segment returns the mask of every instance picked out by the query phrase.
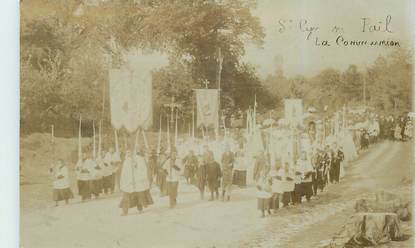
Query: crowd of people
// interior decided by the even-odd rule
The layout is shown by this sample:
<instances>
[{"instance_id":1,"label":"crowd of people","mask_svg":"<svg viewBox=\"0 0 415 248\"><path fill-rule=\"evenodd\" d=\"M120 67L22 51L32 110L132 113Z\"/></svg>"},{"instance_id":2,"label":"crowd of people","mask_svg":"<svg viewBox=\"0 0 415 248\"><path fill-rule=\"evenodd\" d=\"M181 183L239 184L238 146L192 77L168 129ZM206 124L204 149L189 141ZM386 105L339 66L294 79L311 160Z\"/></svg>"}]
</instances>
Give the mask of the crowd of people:
<instances>
[{"instance_id":1,"label":"crowd of people","mask_svg":"<svg viewBox=\"0 0 415 248\"><path fill-rule=\"evenodd\" d=\"M209 192L208 201L231 201L232 191L235 187L244 189L248 183L256 186L258 209L263 217L267 214L276 213L281 208L311 200L329 184L339 183L344 171L344 163L356 158L358 143L360 143L360 148L365 149L368 145L382 139L397 139L396 130L399 126L400 130L408 130L412 124L411 120L392 121L388 118L371 119L364 130L350 128L333 132L322 139L317 122L310 122L307 127L295 133L288 129L281 137L272 133L278 130L255 129L250 134L236 131L233 135L226 135L219 140L205 137L201 139L191 138L177 142L169 147L161 148L159 152L155 148L119 149L110 148L105 152L100 152L94 156L92 152L84 152L75 167L78 193L82 201L86 201L116 192L122 192L120 204L122 215L127 215L130 208L137 208L139 212L154 203L151 188L158 187L161 197L168 196L170 208L174 208L177 203L179 182L194 185L199 191L201 200L205 200L205 192ZM60 201L68 202L74 196L71 190L68 166L61 160L59 160L49 169L53 179L53 198L57 206ZM409 131L404 131L399 140L406 140L411 137ZM266 143L262 137L267 131L269 136ZM250 151L249 146L256 147L255 151ZM260 140L261 145L255 144L256 139ZM359 137L356 143L356 132ZM273 145L273 142L281 145Z\"/></svg>"}]
</instances>

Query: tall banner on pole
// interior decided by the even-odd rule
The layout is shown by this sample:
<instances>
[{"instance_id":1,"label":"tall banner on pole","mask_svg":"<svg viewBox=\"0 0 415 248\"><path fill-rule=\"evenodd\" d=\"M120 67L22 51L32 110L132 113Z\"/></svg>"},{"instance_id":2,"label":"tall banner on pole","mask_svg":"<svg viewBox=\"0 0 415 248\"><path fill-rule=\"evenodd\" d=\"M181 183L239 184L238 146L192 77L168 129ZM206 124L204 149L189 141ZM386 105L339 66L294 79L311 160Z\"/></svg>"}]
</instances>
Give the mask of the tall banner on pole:
<instances>
[{"instance_id":1,"label":"tall banner on pole","mask_svg":"<svg viewBox=\"0 0 415 248\"><path fill-rule=\"evenodd\" d=\"M133 70L128 70L126 67L121 69L114 69L110 70L110 92L111 114L111 122L114 128L119 129L124 126L129 132L134 132L137 128L148 129L152 124L152 83L151 74L149 73L140 74Z\"/></svg>"},{"instance_id":2,"label":"tall banner on pole","mask_svg":"<svg viewBox=\"0 0 415 248\"><path fill-rule=\"evenodd\" d=\"M218 124L219 118L219 89L196 89L197 113L197 126L213 127L216 128Z\"/></svg>"},{"instance_id":3,"label":"tall banner on pole","mask_svg":"<svg viewBox=\"0 0 415 248\"><path fill-rule=\"evenodd\" d=\"M302 125L303 121L303 104L301 99L285 99L284 101L285 115L285 119L293 126Z\"/></svg>"}]
</instances>

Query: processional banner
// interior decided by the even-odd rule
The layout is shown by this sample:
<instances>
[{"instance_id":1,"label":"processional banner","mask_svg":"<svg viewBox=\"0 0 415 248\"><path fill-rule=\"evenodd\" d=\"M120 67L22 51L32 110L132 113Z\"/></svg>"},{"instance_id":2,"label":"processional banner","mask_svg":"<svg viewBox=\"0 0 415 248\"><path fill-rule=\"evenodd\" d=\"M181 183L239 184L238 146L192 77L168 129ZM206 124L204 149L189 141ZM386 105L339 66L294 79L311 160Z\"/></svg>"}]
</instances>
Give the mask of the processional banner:
<instances>
[{"instance_id":1,"label":"processional banner","mask_svg":"<svg viewBox=\"0 0 415 248\"><path fill-rule=\"evenodd\" d=\"M152 82L151 73L138 74L136 71L125 68L115 69L110 70L110 93L111 115L111 122L114 128L118 129L125 127L129 132L133 132L139 128L148 129L152 124Z\"/></svg>"},{"instance_id":2,"label":"processional banner","mask_svg":"<svg viewBox=\"0 0 415 248\"><path fill-rule=\"evenodd\" d=\"M219 89L196 89L197 113L197 127L202 126L208 127L210 126L217 127L219 119Z\"/></svg>"},{"instance_id":3,"label":"processional banner","mask_svg":"<svg viewBox=\"0 0 415 248\"><path fill-rule=\"evenodd\" d=\"M292 126L302 125L303 121L303 104L301 99L286 99L284 100L285 114L285 118Z\"/></svg>"}]
</instances>

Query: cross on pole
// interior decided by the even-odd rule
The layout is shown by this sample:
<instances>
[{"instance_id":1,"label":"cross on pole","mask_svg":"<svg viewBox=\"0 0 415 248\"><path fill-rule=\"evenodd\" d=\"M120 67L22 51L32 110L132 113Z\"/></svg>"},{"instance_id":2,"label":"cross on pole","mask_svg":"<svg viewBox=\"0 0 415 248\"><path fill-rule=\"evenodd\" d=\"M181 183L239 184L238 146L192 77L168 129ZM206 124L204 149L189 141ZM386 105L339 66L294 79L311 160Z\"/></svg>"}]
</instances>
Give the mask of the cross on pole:
<instances>
[{"instance_id":1,"label":"cross on pole","mask_svg":"<svg viewBox=\"0 0 415 248\"><path fill-rule=\"evenodd\" d=\"M221 52L221 48L219 46L218 51L217 60L218 66L217 77L216 79L219 91L221 88L221 76L223 60L223 56Z\"/></svg>"},{"instance_id":2,"label":"cross on pole","mask_svg":"<svg viewBox=\"0 0 415 248\"><path fill-rule=\"evenodd\" d=\"M175 108L180 108L181 106L181 104L175 103L175 97L173 96L172 95L171 102L167 104L164 104L165 107L170 108L170 112L171 112L170 116L171 116L170 122L173 123L174 121L174 112Z\"/></svg>"},{"instance_id":3,"label":"cross on pole","mask_svg":"<svg viewBox=\"0 0 415 248\"><path fill-rule=\"evenodd\" d=\"M202 82L204 85L206 89L208 89L208 85L211 83L207 80L203 80L203 82Z\"/></svg>"}]
</instances>

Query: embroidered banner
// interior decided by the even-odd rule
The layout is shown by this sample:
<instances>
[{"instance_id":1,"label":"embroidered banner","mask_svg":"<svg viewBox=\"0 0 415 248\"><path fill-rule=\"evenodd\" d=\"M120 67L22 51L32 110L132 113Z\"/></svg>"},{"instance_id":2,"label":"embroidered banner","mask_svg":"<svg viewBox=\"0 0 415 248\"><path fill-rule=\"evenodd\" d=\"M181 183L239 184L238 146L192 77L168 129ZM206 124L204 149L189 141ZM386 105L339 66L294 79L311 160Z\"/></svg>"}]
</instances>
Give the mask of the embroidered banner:
<instances>
[{"instance_id":1,"label":"embroidered banner","mask_svg":"<svg viewBox=\"0 0 415 248\"><path fill-rule=\"evenodd\" d=\"M218 123L219 99L219 93L218 89L196 89L197 111L197 125L198 127L202 125L206 127L217 127Z\"/></svg>"}]
</instances>

